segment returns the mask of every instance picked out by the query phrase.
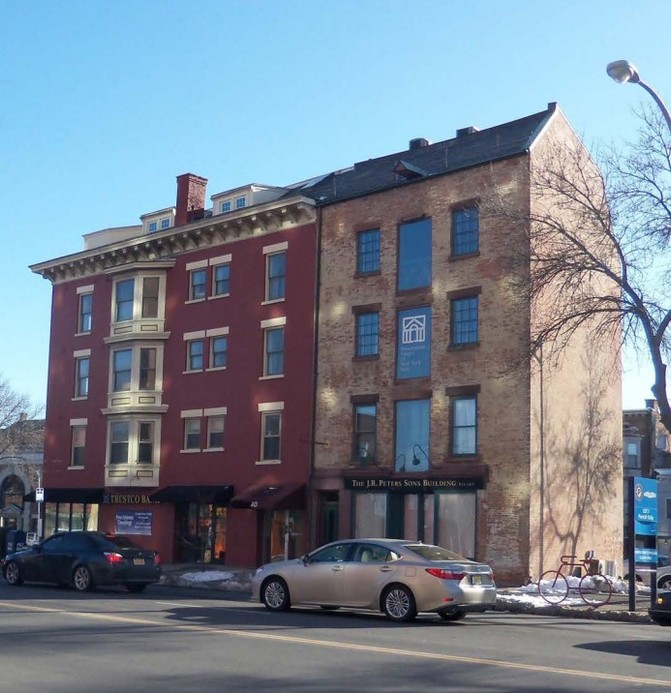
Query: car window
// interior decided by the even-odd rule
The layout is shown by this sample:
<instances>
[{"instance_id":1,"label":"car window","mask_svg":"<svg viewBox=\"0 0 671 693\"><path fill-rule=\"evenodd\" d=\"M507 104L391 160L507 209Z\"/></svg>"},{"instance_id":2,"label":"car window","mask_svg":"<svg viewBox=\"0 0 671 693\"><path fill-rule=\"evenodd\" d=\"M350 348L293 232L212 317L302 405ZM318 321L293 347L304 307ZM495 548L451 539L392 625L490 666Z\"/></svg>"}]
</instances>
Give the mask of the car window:
<instances>
[{"instance_id":1,"label":"car window","mask_svg":"<svg viewBox=\"0 0 671 693\"><path fill-rule=\"evenodd\" d=\"M91 547L91 542L87 535L76 533L64 534L59 549L60 550L80 551Z\"/></svg>"},{"instance_id":2,"label":"car window","mask_svg":"<svg viewBox=\"0 0 671 693\"><path fill-rule=\"evenodd\" d=\"M353 558L354 562L371 563L382 563L397 560L400 556L387 548L382 546L371 544L362 544L358 545Z\"/></svg>"},{"instance_id":3,"label":"car window","mask_svg":"<svg viewBox=\"0 0 671 693\"><path fill-rule=\"evenodd\" d=\"M64 537L64 535L55 535L42 542L41 546L43 551L48 552L58 551L61 548Z\"/></svg>"},{"instance_id":4,"label":"car window","mask_svg":"<svg viewBox=\"0 0 671 693\"><path fill-rule=\"evenodd\" d=\"M468 560L462 556L439 546L420 544L405 544L404 548L413 552L428 560L443 561L457 560L461 561Z\"/></svg>"},{"instance_id":5,"label":"car window","mask_svg":"<svg viewBox=\"0 0 671 693\"><path fill-rule=\"evenodd\" d=\"M348 555L352 547L352 544L332 544L316 551L316 552L310 555L309 563L320 562L341 562L347 560Z\"/></svg>"},{"instance_id":6,"label":"car window","mask_svg":"<svg viewBox=\"0 0 671 693\"><path fill-rule=\"evenodd\" d=\"M100 538L100 543L109 547L113 547L117 549L132 548L136 549L139 548L137 544L127 537L122 535L107 535Z\"/></svg>"}]
</instances>

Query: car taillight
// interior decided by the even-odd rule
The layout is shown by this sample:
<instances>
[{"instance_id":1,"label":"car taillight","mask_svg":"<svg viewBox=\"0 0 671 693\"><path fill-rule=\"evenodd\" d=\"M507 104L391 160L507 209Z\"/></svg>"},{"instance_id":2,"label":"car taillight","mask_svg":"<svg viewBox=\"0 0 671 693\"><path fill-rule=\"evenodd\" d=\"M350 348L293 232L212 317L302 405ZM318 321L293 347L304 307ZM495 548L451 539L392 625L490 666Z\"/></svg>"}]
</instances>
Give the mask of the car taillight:
<instances>
[{"instance_id":1,"label":"car taillight","mask_svg":"<svg viewBox=\"0 0 671 693\"><path fill-rule=\"evenodd\" d=\"M155 555L154 553L153 561L154 565L158 565L161 563L159 554L157 552Z\"/></svg>"},{"instance_id":2,"label":"car taillight","mask_svg":"<svg viewBox=\"0 0 671 693\"><path fill-rule=\"evenodd\" d=\"M118 553L108 552L104 553L105 558L108 563L113 564L120 563L124 561L124 559L122 555Z\"/></svg>"},{"instance_id":3,"label":"car taillight","mask_svg":"<svg viewBox=\"0 0 671 693\"><path fill-rule=\"evenodd\" d=\"M426 571L429 574L440 579L451 580L455 580L460 581L466 576L466 572L458 572L450 570L437 568L427 568Z\"/></svg>"}]
</instances>

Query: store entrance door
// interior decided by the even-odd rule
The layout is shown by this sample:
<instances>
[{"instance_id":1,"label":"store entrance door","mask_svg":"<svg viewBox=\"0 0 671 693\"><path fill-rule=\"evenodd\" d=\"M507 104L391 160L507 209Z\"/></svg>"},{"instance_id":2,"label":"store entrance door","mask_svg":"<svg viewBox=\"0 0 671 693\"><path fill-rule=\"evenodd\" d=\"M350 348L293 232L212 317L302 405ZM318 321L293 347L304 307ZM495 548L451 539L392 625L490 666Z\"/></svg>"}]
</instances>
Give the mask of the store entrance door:
<instances>
[{"instance_id":1,"label":"store entrance door","mask_svg":"<svg viewBox=\"0 0 671 693\"><path fill-rule=\"evenodd\" d=\"M226 508L209 504L187 503L175 505L175 546L176 562L181 563L201 563L224 562L226 553Z\"/></svg>"}]
</instances>

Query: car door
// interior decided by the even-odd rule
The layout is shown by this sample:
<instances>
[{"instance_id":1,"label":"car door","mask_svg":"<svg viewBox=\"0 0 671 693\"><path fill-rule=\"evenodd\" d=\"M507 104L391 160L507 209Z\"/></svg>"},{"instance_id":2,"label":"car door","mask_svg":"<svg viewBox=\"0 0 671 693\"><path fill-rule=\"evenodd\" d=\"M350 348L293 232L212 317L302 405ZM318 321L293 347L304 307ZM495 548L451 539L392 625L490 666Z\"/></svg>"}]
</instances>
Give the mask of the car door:
<instances>
[{"instance_id":1,"label":"car door","mask_svg":"<svg viewBox=\"0 0 671 693\"><path fill-rule=\"evenodd\" d=\"M339 605L343 604L343 577L346 571L353 544L349 543L336 542L320 549L309 555L306 560L297 562L289 584L292 604L300 604Z\"/></svg>"},{"instance_id":2,"label":"car door","mask_svg":"<svg viewBox=\"0 0 671 693\"><path fill-rule=\"evenodd\" d=\"M24 577L27 581L50 582L57 582L53 577L53 565L54 557L58 552L64 535L57 534L45 540L38 545L33 547L31 551L31 555L26 557L23 562L23 567Z\"/></svg>"},{"instance_id":3,"label":"car door","mask_svg":"<svg viewBox=\"0 0 671 693\"><path fill-rule=\"evenodd\" d=\"M385 584L389 583L397 571L396 562L400 557L388 548L380 544L363 542L356 545L346 571L343 576L343 592L347 605L363 608L378 608L380 594Z\"/></svg>"}]
</instances>

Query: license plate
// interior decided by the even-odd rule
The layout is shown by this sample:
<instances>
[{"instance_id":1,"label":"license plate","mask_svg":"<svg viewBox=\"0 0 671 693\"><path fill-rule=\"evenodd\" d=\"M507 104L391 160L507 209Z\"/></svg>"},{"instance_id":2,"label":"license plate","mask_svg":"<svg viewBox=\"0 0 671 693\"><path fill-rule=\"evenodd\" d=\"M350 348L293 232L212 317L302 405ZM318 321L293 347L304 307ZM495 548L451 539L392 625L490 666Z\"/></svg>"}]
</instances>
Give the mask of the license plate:
<instances>
[{"instance_id":1,"label":"license plate","mask_svg":"<svg viewBox=\"0 0 671 693\"><path fill-rule=\"evenodd\" d=\"M473 575L475 576L471 576L471 583L474 585L482 585L483 581L482 576L478 575Z\"/></svg>"},{"instance_id":2,"label":"license plate","mask_svg":"<svg viewBox=\"0 0 671 693\"><path fill-rule=\"evenodd\" d=\"M133 560L133 564L136 565L143 565L145 564L145 560L142 558L134 558Z\"/></svg>"}]
</instances>

